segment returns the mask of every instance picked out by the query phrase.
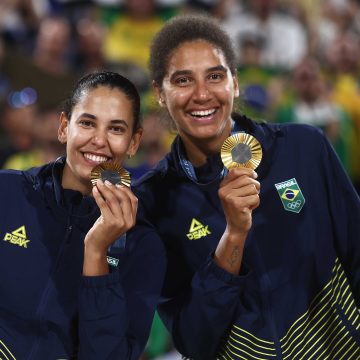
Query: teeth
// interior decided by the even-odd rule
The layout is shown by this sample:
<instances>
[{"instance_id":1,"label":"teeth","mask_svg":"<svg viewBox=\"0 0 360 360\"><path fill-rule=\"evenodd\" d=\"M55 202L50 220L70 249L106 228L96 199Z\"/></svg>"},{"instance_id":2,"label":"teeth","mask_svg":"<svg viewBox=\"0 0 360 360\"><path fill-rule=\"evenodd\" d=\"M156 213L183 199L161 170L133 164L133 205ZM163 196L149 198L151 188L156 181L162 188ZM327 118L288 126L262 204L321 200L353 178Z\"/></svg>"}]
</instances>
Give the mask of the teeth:
<instances>
[{"instance_id":1,"label":"teeth","mask_svg":"<svg viewBox=\"0 0 360 360\"><path fill-rule=\"evenodd\" d=\"M108 160L108 158L104 156L100 156L89 153L84 153L84 157L92 161L100 163L104 162Z\"/></svg>"},{"instance_id":2,"label":"teeth","mask_svg":"<svg viewBox=\"0 0 360 360\"><path fill-rule=\"evenodd\" d=\"M211 109L209 110L195 111L191 112L191 115L194 116L208 116L213 114L216 110L215 109Z\"/></svg>"}]
</instances>

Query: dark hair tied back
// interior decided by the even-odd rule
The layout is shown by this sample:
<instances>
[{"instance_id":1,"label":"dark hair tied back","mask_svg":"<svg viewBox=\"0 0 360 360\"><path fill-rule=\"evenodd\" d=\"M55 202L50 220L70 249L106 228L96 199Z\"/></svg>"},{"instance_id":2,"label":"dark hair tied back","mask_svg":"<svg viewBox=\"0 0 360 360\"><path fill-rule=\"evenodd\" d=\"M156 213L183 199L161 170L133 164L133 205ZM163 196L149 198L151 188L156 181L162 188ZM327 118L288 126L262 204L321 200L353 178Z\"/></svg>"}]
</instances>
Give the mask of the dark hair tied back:
<instances>
[{"instance_id":1,"label":"dark hair tied back","mask_svg":"<svg viewBox=\"0 0 360 360\"><path fill-rule=\"evenodd\" d=\"M125 94L132 104L133 108L134 126L134 131L140 127L140 96L134 84L128 79L118 73L109 71L99 71L90 73L82 77L75 85L70 96L63 105L63 110L67 118L70 120L73 109L80 100L84 93L100 86L104 86L113 89L117 89Z\"/></svg>"}]
</instances>

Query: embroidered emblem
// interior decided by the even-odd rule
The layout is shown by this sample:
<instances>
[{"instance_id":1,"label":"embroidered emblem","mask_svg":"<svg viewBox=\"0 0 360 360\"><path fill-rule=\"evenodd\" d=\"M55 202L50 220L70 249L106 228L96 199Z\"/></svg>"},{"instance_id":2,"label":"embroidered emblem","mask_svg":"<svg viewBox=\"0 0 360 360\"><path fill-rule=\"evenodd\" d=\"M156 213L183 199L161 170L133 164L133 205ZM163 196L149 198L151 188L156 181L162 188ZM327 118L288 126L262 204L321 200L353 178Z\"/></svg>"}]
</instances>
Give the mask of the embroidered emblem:
<instances>
[{"instance_id":1,"label":"embroidered emblem","mask_svg":"<svg viewBox=\"0 0 360 360\"><path fill-rule=\"evenodd\" d=\"M208 229L208 225L204 226L203 224L194 218L193 217L191 224L187 237L191 240L196 240L206 236L209 234L211 234L210 230Z\"/></svg>"},{"instance_id":2,"label":"embroidered emblem","mask_svg":"<svg viewBox=\"0 0 360 360\"><path fill-rule=\"evenodd\" d=\"M275 184L277 190L285 210L297 213L299 213L303 207L305 203L305 199L301 191L295 178L279 183Z\"/></svg>"},{"instance_id":3,"label":"embroidered emblem","mask_svg":"<svg viewBox=\"0 0 360 360\"><path fill-rule=\"evenodd\" d=\"M108 256L107 257L107 261L110 266L117 267L119 262L119 259Z\"/></svg>"},{"instance_id":4,"label":"embroidered emblem","mask_svg":"<svg viewBox=\"0 0 360 360\"><path fill-rule=\"evenodd\" d=\"M21 247L27 248L27 244L31 241L27 238L25 227L26 226L22 226L17 229L13 231L10 233L6 233L3 240L5 241L9 241L10 243L15 244Z\"/></svg>"}]
</instances>

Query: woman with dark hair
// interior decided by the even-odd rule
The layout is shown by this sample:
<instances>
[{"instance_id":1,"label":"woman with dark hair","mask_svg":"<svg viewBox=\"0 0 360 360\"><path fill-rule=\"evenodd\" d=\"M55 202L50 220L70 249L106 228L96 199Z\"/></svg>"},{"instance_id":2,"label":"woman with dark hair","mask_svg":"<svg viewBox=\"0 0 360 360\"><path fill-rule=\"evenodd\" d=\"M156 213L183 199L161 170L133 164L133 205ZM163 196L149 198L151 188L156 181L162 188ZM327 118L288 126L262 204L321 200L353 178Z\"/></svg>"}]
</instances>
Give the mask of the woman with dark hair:
<instances>
[{"instance_id":1,"label":"woman with dark hair","mask_svg":"<svg viewBox=\"0 0 360 360\"><path fill-rule=\"evenodd\" d=\"M77 83L61 114L58 135L59 140L66 145L66 156L44 166L23 171L6 170L0 172L1 195L0 290L0 357L7 359L134 359L138 359L145 346L161 286L164 265L161 261L163 251L161 242L144 243L142 238L129 242L126 238L126 232L134 226L137 208L137 199L127 185L128 177L120 166L125 158L136 154L142 132L139 122L140 102L138 91L131 82L117 73L99 72L86 75ZM110 162L118 174L121 182L106 179L100 169L105 167L112 175Z\"/></svg>"},{"instance_id":2,"label":"woman with dark hair","mask_svg":"<svg viewBox=\"0 0 360 360\"><path fill-rule=\"evenodd\" d=\"M139 199L138 223L142 237L147 232L148 242L163 241L167 252L168 264L159 312L173 336L175 345L184 356L197 360L222 359L354 359L360 356L360 318L358 311L360 304L360 220L360 201L325 136L316 128L298 124L283 125L256 123L245 116L233 112L234 99L239 95L234 53L228 36L214 20L198 16L180 16L169 21L155 37L151 46L150 70L160 106L165 108L176 125L178 133L170 152L160 163L133 187Z\"/></svg>"}]
</instances>

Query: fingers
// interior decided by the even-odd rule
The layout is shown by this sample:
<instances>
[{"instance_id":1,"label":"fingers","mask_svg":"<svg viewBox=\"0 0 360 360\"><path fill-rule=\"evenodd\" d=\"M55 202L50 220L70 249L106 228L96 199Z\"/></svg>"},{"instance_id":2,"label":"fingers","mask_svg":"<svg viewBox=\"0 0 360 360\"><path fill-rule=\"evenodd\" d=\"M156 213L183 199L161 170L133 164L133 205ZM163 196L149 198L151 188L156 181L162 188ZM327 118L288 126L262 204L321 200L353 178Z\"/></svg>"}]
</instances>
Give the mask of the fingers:
<instances>
[{"instance_id":1,"label":"fingers","mask_svg":"<svg viewBox=\"0 0 360 360\"><path fill-rule=\"evenodd\" d=\"M257 173L253 170L249 168L234 168L236 169L231 169L225 177L221 183L223 187L224 186L229 183L244 176L247 177L251 177L249 178L255 179L258 177Z\"/></svg>"},{"instance_id":2,"label":"fingers","mask_svg":"<svg viewBox=\"0 0 360 360\"><path fill-rule=\"evenodd\" d=\"M247 207L251 209L255 208L259 205L260 199L258 192L252 184L251 186L239 189L232 189L229 191L222 191L224 192L219 191L220 200L225 204L231 205L233 207L238 209Z\"/></svg>"},{"instance_id":3,"label":"fingers","mask_svg":"<svg viewBox=\"0 0 360 360\"><path fill-rule=\"evenodd\" d=\"M229 186L219 189L219 196L221 197L225 197L229 195L239 197L243 197L251 195L259 195L260 187L259 189L260 184L249 181L250 182L246 183L241 186L231 187Z\"/></svg>"},{"instance_id":4,"label":"fingers","mask_svg":"<svg viewBox=\"0 0 360 360\"><path fill-rule=\"evenodd\" d=\"M218 194L223 206L223 208L227 217L230 221L232 220L236 223L239 216L243 219L243 216L251 215L251 211L260 205L260 199L259 195L260 191L260 183L256 180L257 176L256 172L251 169L243 168L239 168L237 169L232 169L221 183L219 189Z\"/></svg>"},{"instance_id":5,"label":"fingers","mask_svg":"<svg viewBox=\"0 0 360 360\"><path fill-rule=\"evenodd\" d=\"M128 196L129 200L131 204L132 212L134 214L136 214L138 205L138 200L131 190L131 189L125 186L116 186L119 187L121 189L121 193L124 195Z\"/></svg>"},{"instance_id":6,"label":"fingers","mask_svg":"<svg viewBox=\"0 0 360 360\"><path fill-rule=\"evenodd\" d=\"M220 184L219 191L219 198L225 198L230 195L239 197L251 195L258 195L260 192L260 183L254 178L258 176L253 170L249 169L235 169L230 171L228 175L225 178Z\"/></svg>"},{"instance_id":7,"label":"fingers","mask_svg":"<svg viewBox=\"0 0 360 360\"><path fill-rule=\"evenodd\" d=\"M108 182L103 183L102 181L98 181L96 187L99 194L96 198L94 194L95 199L98 204L103 216L109 219L111 215L118 224L124 223L126 227L130 228L134 225L135 221L136 214L137 208L137 199L131 191L131 190L123 186L116 186ZM103 199L99 201L98 199L99 195Z\"/></svg>"},{"instance_id":8,"label":"fingers","mask_svg":"<svg viewBox=\"0 0 360 360\"><path fill-rule=\"evenodd\" d=\"M256 180L257 176L256 172L250 169L233 169L228 174L220 184L219 191L219 196L221 196L221 192L225 192L229 189L238 189L242 188L250 191L249 194L251 194L253 190L257 193L261 192L260 191L260 183ZM241 194L244 196L246 193Z\"/></svg>"},{"instance_id":9,"label":"fingers","mask_svg":"<svg viewBox=\"0 0 360 360\"><path fill-rule=\"evenodd\" d=\"M107 204L106 203L105 199L104 199L99 191L97 186L94 186L92 190L92 193L97 204L103 216L108 216L112 213L111 212Z\"/></svg>"},{"instance_id":10,"label":"fingers","mask_svg":"<svg viewBox=\"0 0 360 360\"><path fill-rule=\"evenodd\" d=\"M244 212L246 209L253 210L258 207L260 203L260 199L258 195L249 195L242 197L235 196L231 194L227 199L225 199L227 206L231 205L233 209L235 209L238 211Z\"/></svg>"}]
</instances>

